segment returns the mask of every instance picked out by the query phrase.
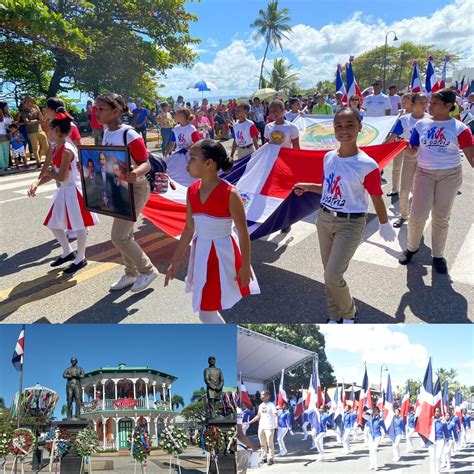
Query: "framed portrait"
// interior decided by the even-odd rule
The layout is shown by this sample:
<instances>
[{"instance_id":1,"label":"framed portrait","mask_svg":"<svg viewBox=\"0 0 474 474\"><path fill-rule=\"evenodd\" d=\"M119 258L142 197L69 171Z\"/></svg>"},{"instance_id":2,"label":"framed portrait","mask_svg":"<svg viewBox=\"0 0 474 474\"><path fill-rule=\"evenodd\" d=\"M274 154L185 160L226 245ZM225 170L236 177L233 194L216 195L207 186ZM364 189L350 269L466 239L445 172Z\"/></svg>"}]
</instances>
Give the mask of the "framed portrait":
<instances>
[{"instance_id":1,"label":"framed portrait","mask_svg":"<svg viewBox=\"0 0 474 474\"><path fill-rule=\"evenodd\" d=\"M133 186L126 181L126 174L131 168L130 156L128 147L122 146L82 146L78 147L81 168L81 177L85 207L90 211L132 221L136 221Z\"/></svg>"}]
</instances>

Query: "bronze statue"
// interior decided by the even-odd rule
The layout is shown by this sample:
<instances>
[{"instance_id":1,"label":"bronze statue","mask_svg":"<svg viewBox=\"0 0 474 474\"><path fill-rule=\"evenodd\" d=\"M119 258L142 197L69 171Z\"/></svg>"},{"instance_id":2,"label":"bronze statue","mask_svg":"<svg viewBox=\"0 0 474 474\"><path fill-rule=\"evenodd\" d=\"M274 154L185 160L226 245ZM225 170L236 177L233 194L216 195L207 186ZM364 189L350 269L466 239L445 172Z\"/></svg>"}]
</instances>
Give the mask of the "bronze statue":
<instances>
[{"instance_id":1,"label":"bronze statue","mask_svg":"<svg viewBox=\"0 0 474 474\"><path fill-rule=\"evenodd\" d=\"M215 367L216 360L214 356L209 356L208 361L209 367L204 370L204 380L206 384L207 389L206 393L209 407L209 418L213 418L216 414L216 409L218 405L221 400L222 395L222 391L224 384L224 378L221 369Z\"/></svg>"},{"instance_id":2,"label":"bronze statue","mask_svg":"<svg viewBox=\"0 0 474 474\"><path fill-rule=\"evenodd\" d=\"M80 411L82 400L82 393L81 380L85 375L84 371L81 367L77 366L77 359L73 356L71 359L71 366L64 371L63 378L67 379L66 389L67 399L67 419L80 419ZM72 414L73 408L73 403L75 403L75 414L73 418Z\"/></svg>"}]
</instances>

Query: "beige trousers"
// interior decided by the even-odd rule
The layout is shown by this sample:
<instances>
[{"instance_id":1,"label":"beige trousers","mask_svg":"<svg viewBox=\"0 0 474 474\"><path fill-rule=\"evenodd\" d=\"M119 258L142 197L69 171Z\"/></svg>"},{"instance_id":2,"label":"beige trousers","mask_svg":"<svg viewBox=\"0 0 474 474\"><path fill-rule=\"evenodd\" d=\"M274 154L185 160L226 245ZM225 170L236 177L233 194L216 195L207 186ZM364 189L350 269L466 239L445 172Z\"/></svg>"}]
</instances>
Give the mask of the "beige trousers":
<instances>
[{"instance_id":1,"label":"beige trousers","mask_svg":"<svg viewBox=\"0 0 474 474\"><path fill-rule=\"evenodd\" d=\"M246 474L250 466L250 458L249 460L250 451L246 450L237 450L236 454L237 474Z\"/></svg>"},{"instance_id":2,"label":"beige trousers","mask_svg":"<svg viewBox=\"0 0 474 474\"><path fill-rule=\"evenodd\" d=\"M34 156L35 159L38 164L41 162L41 156L46 156L49 146L47 137L45 133L40 131L36 133L28 133L28 137L31 142Z\"/></svg>"},{"instance_id":3,"label":"beige trousers","mask_svg":"<svg viewBox=\"0 0 474 474\"><path fill-rule=\"evenodd\" d=\"M325 290L330 318L334 320L345 319L352 319L356 312L355 305L344 277L345 273L354 254L362 239L366 221L365 217L351 219L333 216L321 210L317 222L317 227L320 250L324 271Z\"/></svg>"},{"instance_id":4,"label":"beige trousers","mask_svg":"<svg viewBox=\"0 0 474 474\"><path fill-rule=\"evenodd\" d=\"M247 156L255 151L255 147L252 145L251 147L247 148L241 148L237 147L237 154L238 160L239 160Z\"/></svg>"},{"instance_id":5,"label":"beige trousers","mask_svg":"<svg viewBox=\"0 0 474 474\"><path fill-rule=\"evenodd\" d=\"M400 179L402 167L403 159L403 152L397 155L392 161L392 191L394 191L398 192L400 189Z\"/></svg>"},{"instance_id":6,"label":"beige trousers","mask_svg":"<svg viewBox=\"0 0 474 474\"><path fill-rule=\"evenodd\" d=\"M412 191L414 177L418 166L418 162L417 158L404 155L403 159L403 163L401 173L400 189L399 193L400 213L402 219L408 219L409 213L409 196Z\"/></svg>"},{"instance_id":7,"label":"beige trousers","mask_svg":"<svg viewBox=\"0 0 474 474\"><path fill-rule=\"evenodd\" d=\"M262 449L262 459L273 460L274 458L274 435L275 429L258 429L258 436Z\"/></svg>"},{"instance_id":8,"label":"beige trousers","mask_svg":"<svg viewBox=\"0 0 474 474\"><path fill-rule=\"evenodd\" d=\"M455 197L462 184L462 168L460 166L455 168L443 170L428 170L419 167L415 175L414 182L414 190L412 208L408 228L408 250L412 251L416 251L419 246L426 222L431 210L432 220L432 257L443 257L448 233L450 216Z\"/></svg>"},{"instance_id":9,"label":"beige trousers","mask_svg":"<svg viewBox=\"0 0 474 474\"><path fill-rule=\"evenodd\" d=\"M154 270L154 266L143 250L134 239L134 232L135 222L116 218L114 218L112 228L111 239L116 248L121 252L122 257L125 268L125 273L130 276L136 276L140 273L149 273ZM146 203L150 194L150 187L147 179L142 179L133 185L134 193L135 208L137 217L140 214Z\"/></svg>"}]
</instances>

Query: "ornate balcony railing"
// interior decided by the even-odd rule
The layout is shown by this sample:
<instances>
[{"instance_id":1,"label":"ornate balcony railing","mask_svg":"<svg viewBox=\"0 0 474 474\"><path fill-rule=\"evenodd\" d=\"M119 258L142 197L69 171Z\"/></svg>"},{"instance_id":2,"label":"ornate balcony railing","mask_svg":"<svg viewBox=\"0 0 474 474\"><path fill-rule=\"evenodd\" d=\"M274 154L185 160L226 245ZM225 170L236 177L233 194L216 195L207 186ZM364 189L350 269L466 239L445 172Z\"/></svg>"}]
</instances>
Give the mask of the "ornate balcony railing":
<instances>
[{"instance_id":1,"label":"ornate balcony railing","mask_svg":"<svg viewBox=\"0 0 474 474\"><path fill-rule=\"evenodd\" d=\"M107 410L105 411L136 410L154 410L165 411L170 410L169 402L149 400L147 405L147 399L120 398L122 399L116 399L95 400L88 402L83 402L81 408L81 413L87 413Z\"/></svg>"}]
</instances>

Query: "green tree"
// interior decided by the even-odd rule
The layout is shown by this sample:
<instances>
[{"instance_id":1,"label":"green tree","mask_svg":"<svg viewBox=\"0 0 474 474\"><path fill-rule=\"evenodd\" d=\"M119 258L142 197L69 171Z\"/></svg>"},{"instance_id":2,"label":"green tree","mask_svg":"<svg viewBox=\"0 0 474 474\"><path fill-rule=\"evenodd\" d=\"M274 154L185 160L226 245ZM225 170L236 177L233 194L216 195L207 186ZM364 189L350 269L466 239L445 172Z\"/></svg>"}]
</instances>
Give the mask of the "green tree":
<instances>
[{"instance_id":1,"label":"green tree","mask_svg":"<svg viewBox=\"0 0 474 474\"><path fill-rule=\"evenodd\" d=\"M5 401L3 397L0 397L0 410L2 410L6 408Z\"/></svg>"},{"instance_id":2,"label":"green tree","mask_svg":"<svg viewBox=\"0 0 474 474\"><path fill-rule=\"evenodd\" d=\"M180 406L183 407L185 406L184 398L177 394L176 394L174 395L173 396L171 402L173 409L178 409Z\"/></svg>"},{"instance_id":3,"label":"green tree","mask_svg":"<svg viewBox=\"0 0 474 474\"><path fill-rule=\"evenodd\" d=\"M198 402L204 398L206 394L206 390L203 386L199 389L194 391L191 397L191 403L195 403Z\"/></svg>"},{"instance_id":4,"label":"green tree","mask_svg":"<svg viewBox=\"0 0 474 474\"><path fill-rule=\"evenodd\" d=\"M335 92L335 82L333 81L326 80L324 81L319 81L316 85L316 90L324 94L334 94Z\"/></svg>"},{"instance_id":5,"label":"green tree","mask_svg":"<svg viewBox=\"0 0 474 474\"><path fill-rule=\"evenodd\" d=\"M67 404L63 404L61 408L61 415L63 416L67 416Z\"/></svg>"},{"instance_id":6,"label":"green tree","mask_svg":"<svg viewBox=\"0 0 474 474\"><path fill-rule=\"evenodd\" d=\"M289 13L288 8L278 9L278 0L270 0L267 6L266 10L260 9L259 12L259 17L249 26L256 29L255 37L257 38L264 37L266 44L265 52L262 60L259 81L259 88L264 87L262 86L263 70L265 61L269 49L272 50L278 46L282 51L282 41L284 38L288 38L288 34L291 33L291 28L288 24L291 20L287 13Z\"/></svg>"},{"instance_id":7,"label":"green tree","mask_svg":"<svg viewBox=\"0 0 474 474\"><path fill-rule=\"evenodd\" d=\"M243 326L256 332L272 337L276 339L317 353L319 361L318 364L318 369L322 387L326 387L335 384L336 380L333 374L333 369L325 354L325 340L324 336L320 331L318 325L310 324L299 325L269 324L249 324ZM313 369L311 360L288 374L285 374L285 383L287 391L297 390L302 387L307 388L309 380Z\"/></svg>"},{"instance_id":8,"label":"green tree","mask_svg":"<svg viewBox=\"0 0 474 474\"><path fill-rule=\"evenodd\" d=\"M267 85L264 87L269 87L274 89L279 92L285 95L289 95L290 90L294 87L296 82L298 79L298 74L291 73L292 65L287 63L286 58L275 58L273 61L273 68L267 81L266 80Z\"/></svg>"},{"instance_id":9,"label":"green tree","mask_svg":"<svg viewBox=\"0 0 474 474\"><path fill-rule=\"evenodd\" d=\"M412 67L413 61L417 59L420 72L423 76L427 66L428 56L433 55L433 64L439 78L444 58L447 54L450 57L451 65L455 65L460 59L459 55L451 53L446 50L436 48L431 45L419 45L409 42L404 42L397 47L387 46L386 77L386 86L393 84L397 85L399 89L405 88L411 83ZM355 58L352 63L355 76L360 87L363 89L371 85L374 78L383 78L385 51L384 44L368 51Z\"/></svg>"},{"instance_id":10,"label":"green tree","mask_svg":"<svg viewBox=\"0 0 474 474\"><path fill-rule=\"evenodd\" d=\"M406 383L409 385L410 401L411 404L414 404L416 400L419 388L421 387L421 381L418 379L408 379ZM406 385L404 385L401 389L401 390L398 394L399 399L402 400L404 394L406 389Z\"/></svg>"},{"instance_id":11,"label":"green tree","mask_svg":"<svg viewBox=\"0 0 474 474\"><path fill-rule=\"evenodd\" d=\"M42 96L51 96L72 90L76 90L96 94L109 90L145 98L153 96L158 79L168 69L178 64L190 66L195 57L189 45L199 42L189 34L189 24L197 19L195 15L187 13L184 7L185 0L148 0L141 2L115 2L111 0L54 0L50 1L36 0L2 0L3 9L0 16L0 36L2 40L10 39L10 43L1 56L0 66L11 79L23 81L23 77L16 78L8 68L12 61L9 57L31 69L30 77L35 78L35 87ZM38 60L48 68L49 76L38 77L33 71ZM12 46L17 43L25 45L21 56L12 56L19 51Z\"/></svg>"}]
</instances>

